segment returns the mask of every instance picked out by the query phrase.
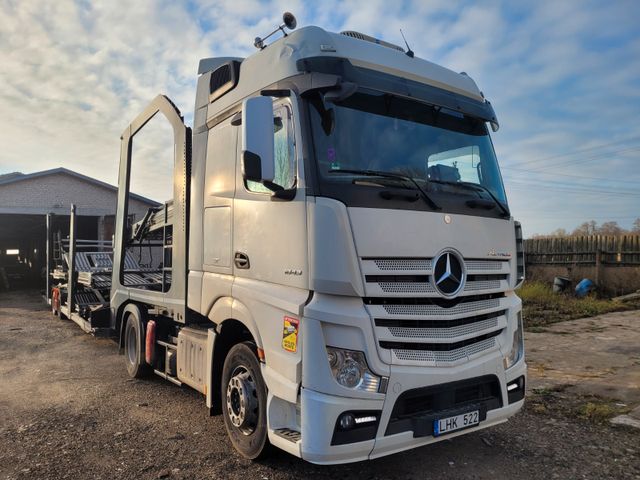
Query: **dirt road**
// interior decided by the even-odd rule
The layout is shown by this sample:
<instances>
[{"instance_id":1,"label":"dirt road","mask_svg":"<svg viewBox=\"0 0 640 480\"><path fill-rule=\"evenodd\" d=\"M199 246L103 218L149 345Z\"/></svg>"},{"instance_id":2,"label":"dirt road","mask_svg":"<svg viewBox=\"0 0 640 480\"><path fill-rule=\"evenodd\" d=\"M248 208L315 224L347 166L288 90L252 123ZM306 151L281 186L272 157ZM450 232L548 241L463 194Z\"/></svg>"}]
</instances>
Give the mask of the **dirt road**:
<instances>
[{"instance_id":1,"label":"dirt road","mask_svg":"<svg viewBox=\"0 0 640 480\"><path fill-rule=\"evenodd\" d=\"M207 417L201 395L155 378L143 381L132 380L127 377L123 359L112 341L83 334L75 324L52 317L36 294L0 294L0 478L93 479L133 478L152 479L161 478L304 479L308 478L355 479L414 478L461 479L640 478L640 433L636 430L596 423L575 413L581 398L562 395L532 394L524 411L506 424L481 432L370 462L332 467L315 466L283 453L277 453L271 459L257 463L246 461L235 454L227 439L221 417Z\"/></svg>"},{"instance_id":2,"label":"dirt road","mask_svg":"<svg viewBox=\"0 0 640 480\"><path fill-rule=\"evenodd\" d=\"M632 406L640 405L640 315L638 311L630 311L605 314L595 317L556 323L526 334L529 381L531 388L541 388L571 385L567 390L584 395L588 394L617 399Z\"/></svg>"}]
</instances>

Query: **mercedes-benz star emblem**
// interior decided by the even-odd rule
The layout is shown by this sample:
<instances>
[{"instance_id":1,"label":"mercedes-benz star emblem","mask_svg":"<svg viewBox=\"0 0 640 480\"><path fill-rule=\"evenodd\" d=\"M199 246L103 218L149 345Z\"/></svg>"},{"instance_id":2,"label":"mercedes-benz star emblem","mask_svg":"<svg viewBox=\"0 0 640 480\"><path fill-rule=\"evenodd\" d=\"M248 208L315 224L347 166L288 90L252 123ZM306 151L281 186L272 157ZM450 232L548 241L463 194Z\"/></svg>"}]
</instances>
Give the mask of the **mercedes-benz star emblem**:
<instances>
[{"instance_id":1,"label":"mercedes-benz star emblem","mask_svg":"<svg viewBox=\"0 0 640 480\"><path fill-rule=\"evenodd\" d=\"M436 289L445 296L452 296L460 291L464 283L464 271L462 262L458 255L450 251L445 251L435 260L434 269L433 282Z\"/></svg>"}]
</instances>

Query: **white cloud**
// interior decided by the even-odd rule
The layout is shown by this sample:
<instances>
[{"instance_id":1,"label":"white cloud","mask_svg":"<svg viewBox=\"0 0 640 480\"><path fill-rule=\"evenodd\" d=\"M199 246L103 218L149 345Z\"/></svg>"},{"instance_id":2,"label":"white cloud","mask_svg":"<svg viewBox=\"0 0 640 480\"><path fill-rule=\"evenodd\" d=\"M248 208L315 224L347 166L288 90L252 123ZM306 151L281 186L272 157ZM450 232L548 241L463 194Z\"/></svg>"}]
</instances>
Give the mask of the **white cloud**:
<instances>
[{"instance_id":1,"label":"white cloud","mask_svg":"<svg viewBox=\"0 0 640 480\"><path fill-rule=\"evenodd\" d=\"M570 227L592 217L620 217L623 224L630 224L638 197L590 195L537 188L532 175L507 168L512 164L524 168L549 164L548 170L534 176L542 181L557 181L586 188L623 188L627 183L582 180L569 177L552 177L553 172L640 182L638 152L605 156L617 148L595 150L598 160L551 169L552 160L536 163L538 159L638 136L637 113L640 109L640 31L637 23L640 5L632 0L612 3L540 1L535 3L446 1L330 1L305 4L299 0L262 2L255 0L172 2L167 0L113 1L59 0L34 2L0 1L0 133L3 149L0 159L0 172L19 170L28 172L62 165L115 184L117 176L120 134L125 126L158 93L168 93L189 121L193 107L198 59L213 55L251 55L254 36L266 34L277 24L284 9L294 11L301 25L316 24L335 31L356 29L402 45L401 27L416 54L459 71L468 71L495 106L503 127L493 138L503 167L512 209L522 219L528 233ZM139 193L155 196L151 178ZM631 147L640 145L638 139L619 145Z\"/></svg>"}]
</instances>

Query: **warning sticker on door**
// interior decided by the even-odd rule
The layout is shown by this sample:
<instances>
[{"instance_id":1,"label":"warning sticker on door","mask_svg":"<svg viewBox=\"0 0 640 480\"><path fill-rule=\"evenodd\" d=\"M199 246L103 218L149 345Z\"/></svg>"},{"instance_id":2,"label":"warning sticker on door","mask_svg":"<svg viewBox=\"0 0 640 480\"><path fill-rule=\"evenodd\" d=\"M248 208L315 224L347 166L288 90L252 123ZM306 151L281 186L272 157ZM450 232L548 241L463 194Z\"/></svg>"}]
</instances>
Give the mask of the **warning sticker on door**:
<instances>
[{"instance_id":1,"label":"warning sticker on door","mask_svg":"<svg viewBox=\"0 0 640 480\"><path fill-rule=\"evenodd\" d=\"M291 317L285 316L284 318L283 335L282 346L285 350L296 353L297 349L297 340L299 329L299 320Z\"/></svg>"}]
</instances>

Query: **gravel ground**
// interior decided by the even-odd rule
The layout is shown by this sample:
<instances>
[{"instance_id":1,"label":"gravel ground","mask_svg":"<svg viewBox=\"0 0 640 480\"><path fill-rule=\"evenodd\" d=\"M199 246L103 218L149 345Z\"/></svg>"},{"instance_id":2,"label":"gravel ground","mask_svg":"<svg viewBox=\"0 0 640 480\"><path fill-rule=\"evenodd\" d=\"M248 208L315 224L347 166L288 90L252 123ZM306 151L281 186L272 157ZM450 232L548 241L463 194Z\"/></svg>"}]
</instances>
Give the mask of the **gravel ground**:
<instances>
[{"instance_id":1,"label":"gravel ground","mask_svg":"<svg viewBox=\"0 0 640 480\"><path fill-rule=\"evenodd\" d=\"M140 381L127 378L123 359L112 341L83 334L75 324L51 316L35 293L4 293L0 298L0 478L93 479L134 478L151 479L162 478L289 479L324 478L333 479L433 478L470 479L629 478L640 479L640 435L638 431L590 421L572 413L579 400L561 395L532 395L525 409L506 424L422 448L369 462L333 467L315 466L278 451L268 460L253 463L238 457L228 441L221 417L207 417L202 396L192 390L177 387L158 378Z\"/></svg>"}]
</instances>

